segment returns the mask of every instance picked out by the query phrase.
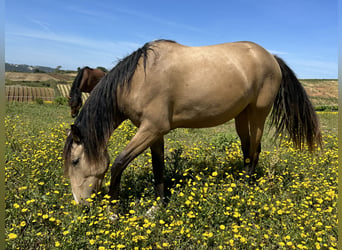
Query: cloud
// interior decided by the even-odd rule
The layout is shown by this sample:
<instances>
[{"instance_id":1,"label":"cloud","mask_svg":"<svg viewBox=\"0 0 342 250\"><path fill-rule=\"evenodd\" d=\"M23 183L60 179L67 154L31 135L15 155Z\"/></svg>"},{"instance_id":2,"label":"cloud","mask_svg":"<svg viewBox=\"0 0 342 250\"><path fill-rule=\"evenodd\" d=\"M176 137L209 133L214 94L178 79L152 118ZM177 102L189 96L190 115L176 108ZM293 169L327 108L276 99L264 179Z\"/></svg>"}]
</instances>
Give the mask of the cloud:
<instances>
[{"instance_id":1,"label":"cloud","mask_svg":"<svg viewBox=\"0 0 342 250\"><path fill-rule=\"evenodd\" d=\"M280 51L274 50L268 50L271 54L278 55L286 55L290 53L287 52Z\"/></svg>"},{"instance_id":2,"label":"cloud","mask_svg":"<svg viewBox=\"0 0 342 250\"><path fill-rule=\"evenodd\" d=\"M141 46L141 44L134 43L130 42L120 41L108 41L100 39L96 40L91 38L78 36L66 34L58 34L46 32L35 30L27 30L20 32L8 32L7 34L8 36L28 38L32 39L43 40L49 41L61 44L65 44L74 45L85 48L89 49L93 49L109 50L116 52L131 51L129 50L135 49Z\"/></svg>"},{"instance_id":3,"label":"cloud","mask_svg":"<svg viewBox=\"0 0 342 250\"><path fill-rule=\"evenodd\" d=\"M106 17L110 17L102 11L96 11L88 9L83 9L79 6L69 6L68 5L67 10L71 11L74 15L74 13L78 13L84 15L94 17L102 17L100 18Z\"/></svg>"},{"instance_id":4,"label":"cloud","mask_svg":"<svg viewBox=\"0 0 342 250\"><path fill-rule=\"evenodd\" d=\"M50 25L46 22L33 18L29 18L29 20L33 23L37 25L45 31L51 33L52 33L51 28L50 30Z\"/></svg>"},{"instance_id":5,"label":"cloud","mask_svg":"<svg viewBox=\"0 0 342 250\"><path fill-rule=\"evenodd\" d=\"M61 65L65 66L69 69L75 69L81 65L93 67L98 66L103 66L109 68L113 67L117 62L118 58L122 58L143 45L141 44L123 41L111 41L67 34L58 34L40 30L28 29L24 30L10 31L6 33L6 42L9 46L6 46L6 60L11 62L26 61L25 63L30 64L47 66L56 65Z\"/></svg>"},{"instance_id":6,"label":"cloud","mask_svg":"<svg viewBox=\"0 0 342 250\"><path fill-rule=\"evenodd\" d=\"M291 64L295 70L298 69L298 77L301 78L326 78L328 79L337 78L338 72L338 62L333 62L322 59L323 60L309 59L293 59L292 63Z\"/></svg>"},{"instance_id":7,"label":"cloud","mask_svg":"<svg viewBox=\"0 0 342 250\"><path fill-rule=\"evenodd\" d=\"M171 26L175 28L188 30L189 31L199 32L203 32L203 29L198 27L193 26L184 24L177 22L164 19L157 17L153 15L147 14L143 12L130 9L118 8L115 10L118 11L124 14L129 15L143 19L163 25L170 26Z\"/></svg>"}]
</instances>

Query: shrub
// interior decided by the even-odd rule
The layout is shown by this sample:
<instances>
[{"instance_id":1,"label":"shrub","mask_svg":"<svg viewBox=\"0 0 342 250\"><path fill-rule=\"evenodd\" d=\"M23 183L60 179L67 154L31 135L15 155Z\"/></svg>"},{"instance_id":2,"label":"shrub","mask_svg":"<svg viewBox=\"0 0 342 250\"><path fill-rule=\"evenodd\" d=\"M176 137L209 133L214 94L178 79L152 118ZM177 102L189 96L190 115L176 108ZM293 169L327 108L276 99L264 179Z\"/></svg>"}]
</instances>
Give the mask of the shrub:
<instances>
[{"instance_id":1,"label":"shrub","mask_svg":"<svg viewBox=\"0 0 342 250\"><path fill-rule=\"evenodd\" d=\"M42 98L37 98L35 99L36 103L41 105L45 103L44 102Z\"/></svg>"},{"instance_id":2,"label":"shrub","mask_svg":"<svg viewBox=\"0 0 342 250\"><path fill-rule=\"evenodd\" d=\"M226 149L226 147L230 147L231 144L238 141L238 139L236 135L234 133L234 135L226 133L219 133L212 137L211 142L217 149L221 151L225 151Z\"/></svg>"},{"instance_id":3,"label":"shrub","mask_svg":"<svg viewBox=\"0 0 342 250\"><path fill-rule=\"evenodd\" d=\"M65 97L59 96L61 97L56 97L54 101L54 103L56 103L58 105L66 105L68 103L68 99Z\"/></svg>"},{"instance_id":4,"label":"shrub","mask_svg":"<svg viewBox=\"0 0 342 250\"><path fill-rule=\"evenodd\" d=\"M315 109L317 111L325 111L329 112L334 111L338 111L338 106L334 105L319 105L321 106L316 106Z\"/></svg>"}]
</instances>

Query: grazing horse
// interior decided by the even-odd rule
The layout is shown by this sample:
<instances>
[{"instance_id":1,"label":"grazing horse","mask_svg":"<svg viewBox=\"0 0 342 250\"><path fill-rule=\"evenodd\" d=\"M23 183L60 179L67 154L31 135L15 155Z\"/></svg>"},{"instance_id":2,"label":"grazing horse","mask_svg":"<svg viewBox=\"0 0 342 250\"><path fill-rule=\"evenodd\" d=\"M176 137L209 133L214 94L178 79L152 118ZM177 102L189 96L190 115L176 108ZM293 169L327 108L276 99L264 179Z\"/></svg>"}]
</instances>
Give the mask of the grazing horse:
<instances>
[{"instance_id":1,"label":"grazing horse","mask_svg":"<svg viewBox=\"0 0 342 250\"><path fill-rule=\"evenodd\" d=\"M109 156L107 150L107 143L112 133L124 120L129 119L139 130L120 154L119 154L111 168L111 180L109 191L110 198L116 200L119 196L120 180L123 172L130 162L150 146L152 157L152 164L157 196L164 198L164 143L163 136L171 130L178 128L201 128L219 125L235 118L235 126L241 141L244 163L248 175L252 175L258 162L265 121L270 111L273 124L279 132L286 130L296 146L301 148L304 142L312 152L321 143L321 135L317 116L305 91L293 72L282 59L271 54L263 48L253 42L238 42L200 47L188 47L169 40L157 40L146 44L119 62L100 82L94 89L74 123L65 144L63 155L65 167L65 175L69 176L73 195L76 202L88 203L84 200L101 187L102 181L109 166Z\"/></svg>"},{"instance_id":2,"label":"grazing horse","mask_svg":"<svg viewBox=\"0 0 342 250\"><path fill-rule=\"evenodd\" d=\"M69 95L69 100L68 105L70 106L71 110L71 115L73 118L76 117L82 105L82 92L90 93L96 85L105 74L106 73L99 69L93 69L86 66L79 71L72 85Z\"/></svg>"}]
</instances>

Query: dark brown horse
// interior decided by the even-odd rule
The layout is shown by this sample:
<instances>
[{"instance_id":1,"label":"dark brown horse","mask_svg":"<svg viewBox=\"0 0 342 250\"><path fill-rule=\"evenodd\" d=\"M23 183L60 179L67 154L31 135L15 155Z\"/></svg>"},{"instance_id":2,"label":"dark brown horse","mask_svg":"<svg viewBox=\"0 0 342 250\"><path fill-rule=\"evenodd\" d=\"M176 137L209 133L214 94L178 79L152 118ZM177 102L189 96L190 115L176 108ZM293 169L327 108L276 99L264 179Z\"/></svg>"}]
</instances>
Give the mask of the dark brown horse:
<instances>
[{"instance_id":1,"label":"dark brown horse","mask_svg":"<svg viewBox=\"0 0 342 250\"><path fill-rule=\"evenodd\" d=\"M96 85L105 74L105 72L100 69L93 69L86 66L79 71L72 85L69 96L69 101L68 103L71 109L71 115L72 117L76 117L82 105L82 92L90 93Z\"/></svg>"},{"instance_id":2,"label":"dark brown horse","mask_svg":"<svg viewBox=\"0 0 342 250\"><path fill-rule=\"evenodd\" d=\"M150 146L152 156L152 163L157 194L164 197L164 145L163 136L173 129L181 127L196 128L215 126L235 118L236 129L241 141L245 167L249 175L253 174L258 161L265 121L272 108L272 120L278 132L286 131L297 146L301 148L305 142L311 151L322 142L318 119L305 91L293 72L283 60L273 55L255 43L249 42L240 42L201 47L189 47L165 39L148 43L122 60L103 78L90 95L71 129L64 148L65 174L70 177L73 195L76 201L86 203L85 199L100 188L103 179L109 165L109 158L107 150L107 143L112 133L122 121L129 119L139 128L136 134L116 159L111 169L111 181L109 193L112 199L118 199L121 175L130 162Z\"/></svg>"}]
</instances>

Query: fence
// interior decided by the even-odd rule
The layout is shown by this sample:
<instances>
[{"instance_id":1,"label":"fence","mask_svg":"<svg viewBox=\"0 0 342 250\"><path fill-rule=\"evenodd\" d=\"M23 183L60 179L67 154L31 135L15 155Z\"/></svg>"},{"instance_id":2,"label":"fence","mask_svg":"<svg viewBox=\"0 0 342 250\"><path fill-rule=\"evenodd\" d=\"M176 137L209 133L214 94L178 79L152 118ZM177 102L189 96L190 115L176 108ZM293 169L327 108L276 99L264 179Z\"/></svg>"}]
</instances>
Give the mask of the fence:
<instances>
[{"instance_id":1,"label":"fence","mask_svg":"<svg viewBox=\"0 0 342 250\"><path fill-rule=\"evenodd\" d=\"M5 88L6 96L6 100L10 102L33 102L38 99L41 99L46 102L50 102L54 101L56 94L53 88L32 87L22 86L6 86ZM68 97L69 95L70 90L71 86L70 84L57 84L57 87L62 97ZM89 96L89 94L87 93L82 93L82 96L83 104Z\"/></svg>"},{"instance_id":2,"label":"fence","mask_svg":"<svg viewBox=\"0 0 342 250\"><path fill-rule=\"evenodd\" d=\"M53 101L55 97L55 93L54 89L50 88L29 87L23 86L6 86L5 88L6 96L6 100L12 102L30 102L40 98L41 99L48 102Z\"/></svg>"},{"instance_id":3,"label":"fence","mask_svg":"<svg viewBox=\"0 0 342 250\"><path fill-rule=\"evenodd\" d=\"M59 91L63 97L68 97L70 92L71 86L70 84L57 84L57 87ZM82 98L83 104L89 96L89 93L82 93Z\"/></svg>"}]
</instances>

